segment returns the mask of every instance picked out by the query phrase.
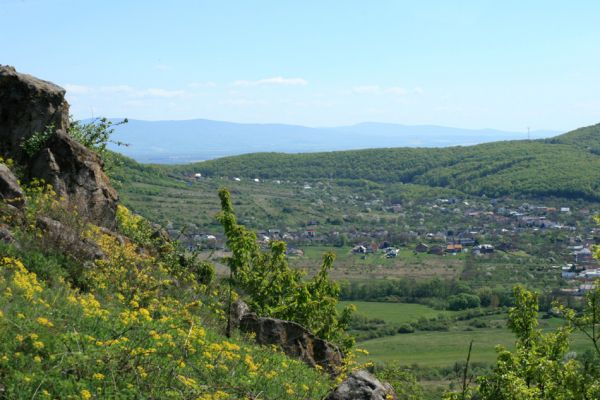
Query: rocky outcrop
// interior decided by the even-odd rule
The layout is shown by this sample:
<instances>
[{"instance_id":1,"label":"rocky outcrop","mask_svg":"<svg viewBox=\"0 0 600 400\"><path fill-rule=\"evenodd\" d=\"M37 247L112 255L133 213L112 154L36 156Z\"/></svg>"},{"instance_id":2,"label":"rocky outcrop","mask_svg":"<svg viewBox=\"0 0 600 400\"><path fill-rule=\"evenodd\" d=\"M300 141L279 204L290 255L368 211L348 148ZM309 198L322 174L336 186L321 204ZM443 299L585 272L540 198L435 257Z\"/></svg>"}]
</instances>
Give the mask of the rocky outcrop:
<instances>
[{"instance_id":1,"label":"rocky outcrop","mask_svg":"<svg viewBox=\"0 0 600 400\"><path fill-rule=\"evenodd\" d=\"M29 75L19 73L11 66L0 66L0 149L11 154L14 158L20 161L23 155L21 148L22 141L37 132L43 132L47 126L53 125L56 130L64 131L68 129L69 106L64 97L65 93L64 89L50 82L44 81Z\"/></svg>"},{"instance_id":2,"label":"rocky outcrop","mask_svg":"<svg viewBox=\"0 0 600 400\"><path fill-rule=\"evenodd\" d=\"M273 318L263 317L259 317L253 313L246 312L240 318L239 323L239 327L242 332L253 334L257 343L264 345L275 345L279 347L289 356L300 360L313 367L320 366L332 375L336 375L342 363L342 355L339 349L334 345L322 339L318 338L298 323ZM238 312L244 309L242 307Z\"/></svg>"},{"instance_id":3,"label":"rocky outcrop","mask_svg":"<svg viewBox=\"0 0 600 400\"><path fill-rule=\"evenodd\" d=\"M40 240L46 241L54 247L63 249L68 254L76 259L87 260L103 259L105 255L96 243L90 240L83 238L81 234L70 227L60 222L47 217L38 217L35 225L44 232L44 236Z\"/></svg>"},{"instance_id":4,"label":"rocky outcrop","mask_svg":"<svg viewBox=\"0 0 600 400\"><path fill-rule=\"evenodd\" d=\"M325 400L396 400L397 398L393 389L389 384L380 382L377 378L365 371L361 370L351 374L337 387L327 396Z\"/></svg>"},{"instance_id":5,"label":"rocky outcrop","mask_svg":"<svg viewBox=\"0 0 600 400\"><path fill-rule=\"evenodd\" d=\"M32 177L40 178L51 184L59 195L65 198L70 206L80 211L84 218L102 226L110 228L114 228L116 208L118 197L117 193L111 186L108 178L103 171L103 164L100 157L72 139L64 133L59 131L47 144L46 148L42 149L30 163L30 173Z\"/></svg>"},{"instance_id":6,"label":"rocky outcrop","mask_svg":"<svg viewBox=\"0 0 600 400\"><path fill-rule=\"evenodd\" d=\"M65 90L56 85L16 71L13 67L0 66L0 153L16 160L23 167L28 179L40 178L51 184L59 195L63 197L69 206L78 210L83 218L101 226L113 228L115 224L115 216L118 197L103 170L103 162L99 156L74 140L67 133L69 126L69 106L64 98ZM22 142L37 132L42 132L49 126L54 126L54 133L35 154L27 154L21 149Z\"/></svg>"},{"instance_id":7,"label":"rocky outcrop","mask_svg":"<svg viewBox=\"0 0 600 400\"><path fill-rule=\"evenodd\" d=\"M24 194L19 184L17 179L8 167L4 164L0 164L0 200L3 200L7 203L19 208L23 206L24 202Z\"/></svg>"}]
</instances>

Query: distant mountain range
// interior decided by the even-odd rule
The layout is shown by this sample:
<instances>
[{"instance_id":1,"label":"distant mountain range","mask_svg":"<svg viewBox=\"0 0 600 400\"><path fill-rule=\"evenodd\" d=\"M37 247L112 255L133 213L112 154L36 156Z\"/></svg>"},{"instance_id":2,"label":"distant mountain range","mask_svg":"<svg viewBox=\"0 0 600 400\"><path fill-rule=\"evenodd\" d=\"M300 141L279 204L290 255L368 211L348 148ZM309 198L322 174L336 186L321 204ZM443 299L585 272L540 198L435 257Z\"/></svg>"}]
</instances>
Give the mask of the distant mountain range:
<instances>
[{"instance_id":1,"label":"distant mountain range","mask_svg":"<svg viewBox=\"0 0 600 400\"><path fill-rule=\"evenodd\" d=\"M131 120L126 124L116 128L114 139L131 145L127 147L110 146L112 149L141 162L154 163L185 163L235 155L258 152L280 152L293 153L347 150L369 148L414 147L444 147L460 145L469 145L494 141L527 139L527 133L503 131L491 129L466 129L429 125L407 125L376 123L363 123L350 126L319 128L280 124L245 124L199 119L174 121L153 121ZM531 139L552 137L561 132L546 130L539 130L530 132Z\"/></svg>"}]
</instances>

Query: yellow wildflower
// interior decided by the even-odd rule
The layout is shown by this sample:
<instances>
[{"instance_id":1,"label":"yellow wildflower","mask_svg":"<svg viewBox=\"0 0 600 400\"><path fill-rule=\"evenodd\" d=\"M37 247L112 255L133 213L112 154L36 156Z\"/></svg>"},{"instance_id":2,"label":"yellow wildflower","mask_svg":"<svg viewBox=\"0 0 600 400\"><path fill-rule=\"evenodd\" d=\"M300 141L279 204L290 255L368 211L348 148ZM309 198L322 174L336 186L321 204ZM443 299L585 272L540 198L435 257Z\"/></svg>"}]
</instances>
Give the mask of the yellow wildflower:
<instances>
[{"instance_id":1,"label":"yellow wildflower","mask_svg":"<svg viewBox=\"0 0 600 400\"><path fill-rule=\"evenodd\" d=\"M97 373L93 374L93 379L98 380L103 380L105 377L105 375L101 373Z\"/></svg>"},{"instance_id":2,"label":"yellow wildflower","mask_svg":"<svg viewBox=\"0 0 600 400\"><path fill-rule=\"evenodd\" d=\"M53 323L46 318L44 317L38 317L37 320L37 322L41 325L48 327L52 327L54 326Z\"/></svg>"}]
</instances>

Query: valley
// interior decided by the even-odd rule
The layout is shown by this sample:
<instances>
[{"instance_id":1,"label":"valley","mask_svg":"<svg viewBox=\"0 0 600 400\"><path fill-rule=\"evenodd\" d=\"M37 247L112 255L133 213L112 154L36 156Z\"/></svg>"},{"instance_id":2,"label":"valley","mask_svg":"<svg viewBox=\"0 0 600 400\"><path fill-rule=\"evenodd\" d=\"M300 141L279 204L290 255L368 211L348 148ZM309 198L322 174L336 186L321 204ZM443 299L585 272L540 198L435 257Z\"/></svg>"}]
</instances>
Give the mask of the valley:
<instances>
[{"instance_id":1,"label":"valley","mask_svg":"<svg viewBox=\"0 0 600 400\"><path fill-rule=\"evenodd\" d=\"M324 253L332 250L337 257L329 276L340 283L343 304L357 304L358 311L349 330L358 340L357 346L370 352L364 359L383 364L393 361L413 371L433 399L452 383L454 366L464 361L470 340L474 341L473 364L485 371L496 357L495 345L514 346L514 335L506 328L507 308L512 305L512 287L520 283L540 292L541 328L550 330L563 322L550 314L552 300L559 299L576 306L589 279L576 277L582 272L597 270L597 262L581 253L599 242L600 232L593 217L600 212L598 187L593 166L600 163L598 125L542 141L502 142L462 148L436 149L392 149L300 155L252 154L188 165L145 165L114 154L109 170L126 205L163 226L189 250L214 263L222 277L228 273L220 259L228 255L221 226L215 219L220 207L216 193L223 186L230 190L240 222L255 231L265 249L274 239L287 242L289 264L311 276L317 273ZM572 351L584 353L590 344L580 335L572 336Z\"/></svg>"}]
</instances>

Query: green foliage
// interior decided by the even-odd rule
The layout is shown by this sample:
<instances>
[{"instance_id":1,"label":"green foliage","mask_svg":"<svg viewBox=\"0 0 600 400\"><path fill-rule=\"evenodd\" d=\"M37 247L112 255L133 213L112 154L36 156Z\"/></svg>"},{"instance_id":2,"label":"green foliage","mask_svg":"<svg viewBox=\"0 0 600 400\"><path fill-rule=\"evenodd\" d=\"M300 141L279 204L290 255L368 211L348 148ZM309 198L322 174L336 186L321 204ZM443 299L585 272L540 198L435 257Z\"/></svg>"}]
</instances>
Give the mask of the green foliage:
<instances>
[{"instance_id":1,"label":"green foliage","mask_svg":"<svg viewBox=\"0 0 600 400\"><path fill-rule=\"evenodd\" d=\"M44 131L40 132L36 132L30 136L21 143L21 148L29 157L33 157L35 155L45 146L49 139L53 137L57 133L53 124L52 124L45 127Z\"/></svg>"},{"instance_id":2,"label":"green foliage","mask_svg":"<svg viewBox=\"0 0 600 400\"><path fill-rule=\"evenodd\" d=\"M68 132L69 134L80 143L104 157L106 153L106 146L111 143L121 146L126 146L127 144L117 141L112 140L111 137L114 132L114 127L127 123L127 119L115 123L104 117L95 119L89 123L84 123L72 120Z\"/></svg>"},{"instance_id":3,"label":"green foliage","mask_svg":"<svg viewBox=\"0 0 600 400\"><path fill-rule=\"evenodd\" d=\"M149 221L139 215L135 215L124 206L118 205L116 214L118 230L129 238L133 240L136 245L149 249L156 252L158 258L167 265L172 273L177 274L180 272L191 273L195 276L197 282L206 285L210 284L215 277L216 271L213 264L204 260L200 260L196 254L187 254L181 250L177 242L173 242L166 234L162 234L161 229L151 225Z\"/></svg>"},{"instance_id":4,"label":"green foliage","mask_svg":"<svg viewBox=\"0 0 600 400\"><path fill-rule=\"evenodd\" d=\"M375 374L379 379L392 385L397 396L398 400L424 400L424 394L423 389L416 379L415 375L407 368L396 362L397 363L388 363L383 366L375 370Z\"/></svg>"},{"instance_id":5,"label":"green foliage","mask_svg":"<svg viewBox=\"0 0 600 400\"><path fill-rule=\"evenodd\" d=\"M508 326L517 337L516 350L512 352L498 346L498 358L492 371L478 379L479 388L470 388L465 392L447 394L445 400L470 398L471 393L477 391L477 398L484 400L504 400L548 399L557 400L598 398L600 394L600 378L595 371L588 369L578 360L566 357L569 346L569 338L572 328L568 326L562 327L553 332L544 333L537 328L538 304L537 295L518 285L514 288L515 306L509 310Z\"/></svg>"},{"instance_id":6,"label":"green foliage","mask_svg":"<svg viewBox=\"0 0 600 400\"><path fill-rule=\"evenodd\" d=\"M335 256L332 252L323 255L323 263L319 271L312 279L304 280L301 272L288 266L286 255L286 243L279 241L270 242L268 251L263 251L256 239L256 235L237 222L231 201L230 193L223 188L219 193L222 209L218 216L227 237L227 244L233 255L227 258L227 262L232 272L235 284L247 295L251 308L260 315L290 320L302 324L318 336L335 342L347 350L352 346L353 340L345 332L353 307L348 307L339 314L336 308L339 294L339 286L328 278L328 271L332 267Z\"/></svg>"},{"instance_id":7,"label":"green foliage","mask_svg":"<svg viewBox=\"0 0 600 400\"><path fill-rule=\"evenodd\" d=\"M173 171L190 173L198 170L207 176L238 176L250 178L258 177L266 179L329 179L359 181L363 180L385 184L409 183L456 189L469 194L496 197L505 195L538 196L551 196L600 200L600 156L569 141L559 140L554 142L539 140L535 141L512 141L491 143L465 147L437 148L416 148L375 149L321 153L292 154L272 153L260 153L217 159L189 165L175 167ZM589 140L600 148L599 135L589 135ZM588 147L594 145L589 141Z\"/></svg>"},{"instance_id":8,"label":"green foliage","mask_svg":"<svg viewBox=\"0 0 600 400\"><path fill-rule=\"evenodd\" d=\"M459 293L461 294L450 296L448 299L448 309L455 311L468 309L471 308L476 308L480 306L480 298L476 295L464 293Z\"/></svg>"},{"instance_id":9,"label":"green foliage","mask_svg":"<svg viewBox=\"0 0 600 400\"><path fill-rule=\"evenodd\" d=\"M18 232L19 248L0 242L0 397L9 399L54 398L76 399L109 398L132 398L224 400L253 398L288 399L321 399L333 384L327 376L279 352L246 343L241 337L225 338L221 335L224 316L219 288L203 284L215 271L198 260L179 254L172 243L154 235L149 224L123 207L118 210L120 235L80 222L86 228L80 239L97 246L105 256L94 260L79 261L39 245L45 235L30 223L37 216L60 214L60 202L48 187L39 182L27 189L28 201L23 226L14 224L10 229ZM86 286L72 284L76 281L86 282ZM74 280L73 273L81 275Z\"/></svg>"}]
</instances>

